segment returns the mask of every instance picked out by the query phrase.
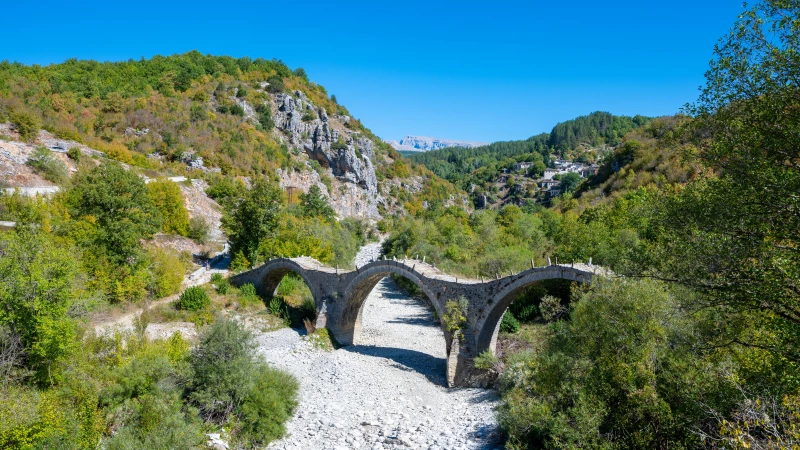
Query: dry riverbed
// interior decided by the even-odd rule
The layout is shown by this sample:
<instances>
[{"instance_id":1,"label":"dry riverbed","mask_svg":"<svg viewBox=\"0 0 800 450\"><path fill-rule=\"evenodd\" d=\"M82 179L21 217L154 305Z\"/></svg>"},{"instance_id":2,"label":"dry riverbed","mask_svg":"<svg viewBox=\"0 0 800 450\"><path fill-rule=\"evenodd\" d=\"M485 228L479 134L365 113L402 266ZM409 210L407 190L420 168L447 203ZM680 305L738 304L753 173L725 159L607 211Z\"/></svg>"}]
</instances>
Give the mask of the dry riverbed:
<instances>
[{"instance_id":1,"label":"dry riverbed","mask_svg":"<svg viewBox=\"0 0 800 450\"><path fill-rule=\"evenodd\" d=\"M268 362L295 375L301 384L298 413L287 424L289 436L270 445L269 449L333 449L382 449L405 448L432 449L501 449L494 413L497 399L494 391L481 389L450 389L445 386L445 344L442 332L423 302L400 294L391 279L385 279L377 285L364 306L362 336L356 345L333 351L320 350L302 338L299 330L285 329L258 335L260 351Z\"/></svg>"}]
</instances>

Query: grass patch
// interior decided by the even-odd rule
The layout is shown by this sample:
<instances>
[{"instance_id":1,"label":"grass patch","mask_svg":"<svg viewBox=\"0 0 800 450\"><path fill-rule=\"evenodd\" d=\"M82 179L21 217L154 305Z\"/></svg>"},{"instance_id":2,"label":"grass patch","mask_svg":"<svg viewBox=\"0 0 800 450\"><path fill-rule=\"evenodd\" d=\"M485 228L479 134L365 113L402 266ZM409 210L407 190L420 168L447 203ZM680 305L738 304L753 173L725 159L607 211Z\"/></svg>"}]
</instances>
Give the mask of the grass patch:
<instances>
[{"instance_id":1,"label":"grass patch","mask_svg":"<svg viewBox=\"0 0 800 450\"><path fill-rule=\"evenodd\" d=\"M338 344L333 336L327 328L321 328L316 330L307 336L308 341L312 343L315 348L326 351L332 351L337 348L339 348L339 344Z\"/></svg>"}]
</instances>

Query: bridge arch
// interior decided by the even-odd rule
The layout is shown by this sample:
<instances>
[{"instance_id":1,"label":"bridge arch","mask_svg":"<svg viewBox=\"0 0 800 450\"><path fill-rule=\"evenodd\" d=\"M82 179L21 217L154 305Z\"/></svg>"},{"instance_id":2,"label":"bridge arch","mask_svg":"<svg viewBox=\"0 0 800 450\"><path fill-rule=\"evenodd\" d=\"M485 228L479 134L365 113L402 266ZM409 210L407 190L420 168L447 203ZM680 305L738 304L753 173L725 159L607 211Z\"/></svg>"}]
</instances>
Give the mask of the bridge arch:
<instances>
[{"instance_id":1,"label":"bridge arch","mask_svg":"<svg viewBox=\"0 0 800 450\"><path fill-rule=\"evenodd\" d=\"M411 267L396 261L383 260L370 263L360 268L357 273L347 284L344 290L344 297L345 303L341 311L338 333L335 333L340 342L346 345L354 343L360 334L364 302L380 280L390 275L399 275L413 282L427 297L439 317L444 313L442 304L435 292L426 282L425 278ZM449 352L450 338L445 332L445 338Z\"/></svg>"},{"instance_id":2,"label":"bridge arch","mask_svg":"<svg viewBox=\"0 0 800 450\"><path fill-rule=\"evenodd\" d=\"M479 318L476 355L488 350L495 354L500 325L503 315L514 300L528 287L540 281L552 279L563 279L586 283L591 281L593 273L581 269L563 266L549 266L544 268L530 269L512 277L511 281L489 299L483 313Z\"/></svg>"},{"instance_id":3,"label":"bridge arch","mask_svg":"<svg viewBox=\"0 0 800 450\"><path fill-rule=\"evenodd\" d=\"M257 283L254 283L258 294L263 298L268 299L274 296L281 281L288 273L293 272L300 276L310 289L314 298L315 304L318 304L318 297L313 285L306 271L306 269L292 259L284 258L279 258L268 261L260 270L261 272L257 277Z\"/></svg>"}]
</instances>

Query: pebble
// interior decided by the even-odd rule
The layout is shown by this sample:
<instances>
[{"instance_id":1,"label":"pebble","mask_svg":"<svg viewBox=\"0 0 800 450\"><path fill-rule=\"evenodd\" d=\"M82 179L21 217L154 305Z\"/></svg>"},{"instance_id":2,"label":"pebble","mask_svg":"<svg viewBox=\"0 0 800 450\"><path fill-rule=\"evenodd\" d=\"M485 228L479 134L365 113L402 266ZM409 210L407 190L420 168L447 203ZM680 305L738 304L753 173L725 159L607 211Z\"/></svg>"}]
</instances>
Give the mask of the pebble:
<instances>
[{"instance_id":1,"label":"pebble","mask_svg":"<svg viewBox=\"0 0 800 450\"><path fill-rule=\"evenodd\" d=\"M494 450L503 447L494 412L498 398L494 391L479 389L450 389L445 386L446 353L443 333L423 302L403 295L387 277L379 283L364 303L361 339L354 345L330 352L317 349L301 337L297 330L287 329L258 334L259 352L270 363L295 375L300 382L299 405L295 415L287 424L287 436L269 445L272 450L308 449L331 450L373 449L380 450L410 448L451 450L462 449ZM378 258L381 244L371 243L362 248L358 258ZM366 247L377 254L363 255Z\"/></svg>"}]
</instances>

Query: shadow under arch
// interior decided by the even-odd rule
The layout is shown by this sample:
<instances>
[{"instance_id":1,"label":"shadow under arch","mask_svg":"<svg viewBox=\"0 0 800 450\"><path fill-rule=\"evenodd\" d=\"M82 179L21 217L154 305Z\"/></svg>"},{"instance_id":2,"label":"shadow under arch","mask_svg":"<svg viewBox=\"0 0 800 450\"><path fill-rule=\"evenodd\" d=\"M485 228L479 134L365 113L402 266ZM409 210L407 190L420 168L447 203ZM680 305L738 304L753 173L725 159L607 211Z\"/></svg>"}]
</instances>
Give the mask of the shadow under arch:
<instances>
[{"instance_id":1,"label":"shadow under arch","mask_svg":"<svg viewBox=\"0 0 800 450\"><path fill-rule=\"evenodd\" d=\"M344 325L343 329L336 333L340 343L344 345L358 344L362 324L364 305L368 297L382 279L392 275L400 276L415 284L427 298L429 304L434 310L438 317L442 317L444 309L439 298L413 269L401 263L390 261L376 261L359 269L358 275L351 280L345 289L344 294L346 302L340 317L340 325ZM441 326L444 335L447 355L449 354L452 338Z\"/></svg>"}]
</instances>

